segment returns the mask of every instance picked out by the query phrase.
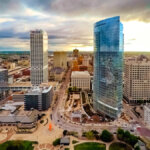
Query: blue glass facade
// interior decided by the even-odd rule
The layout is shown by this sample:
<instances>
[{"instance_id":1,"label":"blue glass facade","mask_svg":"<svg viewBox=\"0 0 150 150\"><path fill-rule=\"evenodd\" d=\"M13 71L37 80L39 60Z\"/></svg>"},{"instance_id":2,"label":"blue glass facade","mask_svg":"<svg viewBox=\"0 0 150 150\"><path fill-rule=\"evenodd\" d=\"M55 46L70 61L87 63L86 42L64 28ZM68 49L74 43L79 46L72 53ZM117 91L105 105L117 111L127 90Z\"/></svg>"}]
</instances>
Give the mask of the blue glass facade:
<instances>
[{"instance_id":1,"label":"blue glass facade","mask_svg":"<svg viewBox=\"0 0 150 150\"><path fill-rule=\"evenodd\" d=\"M94 72L93 93L93 101L94 109L99 112L112 118L117 118L121 111L122 105L122 97L123 93L122 84L123 60L123 49L124 41L123 30L123 26L121 22L120 23L120 18L118 15L117 17L109 18L95 23L94 28Z\"/></svg>"}]
</instances>

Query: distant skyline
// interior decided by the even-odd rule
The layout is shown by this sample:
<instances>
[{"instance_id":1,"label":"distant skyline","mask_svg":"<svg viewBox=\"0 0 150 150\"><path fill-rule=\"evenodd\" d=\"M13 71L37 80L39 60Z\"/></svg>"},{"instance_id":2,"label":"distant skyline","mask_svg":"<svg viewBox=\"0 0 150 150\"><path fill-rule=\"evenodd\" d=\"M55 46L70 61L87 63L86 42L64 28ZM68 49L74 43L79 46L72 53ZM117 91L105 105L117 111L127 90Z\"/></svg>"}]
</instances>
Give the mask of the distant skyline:
<instances>
[{"instance_id":1,"label":"distant skyline","mask_svg":"<svg viewBox=\"0 0 150 150\"><path fill-rule=\"evenodd\" d=\"M44 30L48 33L49 37L49 50L66 50L64 51L71 50L77 48L82 51L93 51L93 33L94 23L103 19L108 18L114 16L120 16L122 22L124 26L124 51L150 51L150 0L127 0L123 1L119 0L68 0L0 0L0 51L11 50L29 50L30 45L29 40L29 34L30 30L40 29Z\"/></svg>"}]
</instances>

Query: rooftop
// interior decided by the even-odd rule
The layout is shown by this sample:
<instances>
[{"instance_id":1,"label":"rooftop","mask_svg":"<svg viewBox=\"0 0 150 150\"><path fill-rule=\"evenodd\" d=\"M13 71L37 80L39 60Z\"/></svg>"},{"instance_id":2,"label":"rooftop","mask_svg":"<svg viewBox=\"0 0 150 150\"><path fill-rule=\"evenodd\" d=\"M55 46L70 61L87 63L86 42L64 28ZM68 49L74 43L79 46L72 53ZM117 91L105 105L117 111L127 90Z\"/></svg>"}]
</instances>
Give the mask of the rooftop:
<instances>
[{"instance_id":1,"label":"rooftop","mask_svg":"<svg viewBox=\"0 0 150 150\"><path fill-rule=\"evenodd\" d=\"M73 71L71 75L71 77L81 76L86 77L84 76L90 77L90 75L88 71Z\"/></svg>"},{"instance_id":2,"label":"rooftop","mask_svg":"<svg viewBox=\"0 0 150 150\"><path fill-rule=\"evenodd\" d=\"M0 72L3 71L7 71L7 69L1 68L0 67Z\"/></svg>"},{"instance_id":3,"label":"rooftop","mask_svg":"<svg viewBox=\"0 0 150 150\"><path fill-rule=\"evenodd\" d=\"M61 137L60 144L70 144L70 138L68 137L63 137L62 139Z\"/></svg>"},{"instance_id":4,"label":"rooftop","mask_svg":"<svg viewBox=\"0 0 150 150\"><path fill-rule=\"evenodd\" d=\"M120 20L120 16L114 16L116 17L107 18L103 20L101 20L95 23L95 26L100 26L105 24L109 22L115 21L119 21Z\"/></svg>"},{"instance_id":5,"label":"rooftop","mask_svg":"<svg viewBox=\"0 0 150 150\"><path fill-rule=\"evenodd\" d=\"M56 68L52 68L51 71L52 72L58 74L60 74L65 70L60 67L54 67Z\"/></svg>"},{"instance_id":6,"label":"rooftop","mask_svg":"<svg viewBox=\"0 0 150 150\"><path fill-rule=\"evenodd\" d=\"M42 88L38 87L34 87L27 93L24 95L41 95L42 93L46 93L50 91L52 88L52 86L48 86L50 87L40 87Z\"/></svg>"}]
</instances>

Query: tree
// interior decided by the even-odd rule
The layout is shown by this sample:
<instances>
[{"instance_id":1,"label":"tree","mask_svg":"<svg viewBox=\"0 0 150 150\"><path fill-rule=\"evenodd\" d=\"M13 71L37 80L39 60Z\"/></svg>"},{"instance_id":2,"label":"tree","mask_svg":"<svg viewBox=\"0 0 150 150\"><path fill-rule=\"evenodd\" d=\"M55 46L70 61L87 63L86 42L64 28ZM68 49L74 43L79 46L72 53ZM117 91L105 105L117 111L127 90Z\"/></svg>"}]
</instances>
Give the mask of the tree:
<instances>
[{"instance_id":1,"label":"tree","mask_svg":"<svg viewBox=\"0 0 150 150\"><path fill-rule=\"evenodd\" d=\"M117 131L117 137L118 139L123 141L129 144L133 147L134 147L134 146L138 141L138 137L132 134L128 131L124 131L123 129L119 128Z\"/></svg>"},{"instance_id":2,"label":"tree","mask_svg":"<svg viewBox=\"0 0 150 150\"><path fill-rule=\"evenodd\" d=\"M92 139L94 139L94 135L93 132L89 131L90 132L86 132L86 137L91 140Z\"/></svg>"},{"instance_id":3,"label":"tree","mask_svg":"<svg viewBox=\"0 0 150 150\"><path fill-rule=\"evenodd\" d=\"M119 140L123 140L124 136L124 130L122 128L118 128L117 133L117 137Z\"/></svg>"},{"instance_id":4,"label":"tree","mask_svg":"<svg viewBox=\"0 0 150 150\"><path fill-rule=\"evenodd\" d=\"M59 138L54 141L53 142L53 146L61 145L60 144L60 138Z\"/></svg>"},{"instance_id":5,"label":"tree","mask_svg":"<svg viewBox=\"0 0 150 150\"><path fill-rule=\"evenodd\" d=\"M86 137L86 132L83 132L82 135L84 137Z\"/></svg>"},{"instance_id":6,"label":"tree","mask_svg":"<svg viewBox=\"0 0 150 150\"><path fill-rule=\"evenodd\" d=\"M107 130L103 130L101 136L100 137L102 141L107 142L111 142L113 139L114 138L112 133L111 133Z\"/></svg>"},{"instance_id":7,"label":"tree","mask_svg":"<svg viewBox=\"0 0 150 150\"><path fill-rule=\"evenodd\" d=\"M64 136L66 136L68 132L67 130L64 130L63 133Z\"/></svg>"},{"instance_id":8,"label":"tree","mask_svg":"<svg viewBox=\"0 0 150 150\"><path fill-rule=\"evenodd\" d=\"M127 143L130 143L130 139L131 135L129 131L125 131L123 140Z\"/></svg>"},{"instance_id":9,"label":"tree","mask_svg":"<svg viewBox=\"0 0 150 150\"><path fill-rule=\"evenodd\" d=\"M68 89L68 93L72 92L72 88L70 86Z\"/></svg>"},{"instance_id":10,"label":"tree","mask_svg":"<svg viewBox=\"0 0 150 150\"><path fill-rule=\"evenodd\" d=\"M138 138L135 136L131 134L130 137L129 143L133 148L134 146L138 141Z\"/></svg>"},{"instance_id":11,"label":"tree","mask_svg":"<svg viewBox=\"0 0 150 150\"><path fill-rule=\"evenodd\" d=\"M141 150L139 146L136 146L134 150Z\"/></svg>"},{"instance_id":12,"label":"tree","mask_svg":"<svg viewBox=\"0 0 150 150\"><path fill-rule=\"evenodd\" d=\"M124 130L122 128L118 128L117 133L118 134L124 134Z\"/></svg>"},{"instance_id":13,"label":"tree","mask_svg":"<svg viewBox=\"0 0 150 150\"><path fill-rule=\"evenodd\" d=\"M99 140L100 139L99 132L95 130L91 130L92 133L93 131L94 137L97 139L95 140Z\"/></svg>"},{"instance_id":14,"label":"tree","mask_svg":"<svg viewBox=\"0 0 150 150\"><path fill-rule=\"evenodd\" d=\"M94 135L98 135L99 133L99 132L95 130L91 130L91 133L92 131Z\"/></svg>"}]
</instances>

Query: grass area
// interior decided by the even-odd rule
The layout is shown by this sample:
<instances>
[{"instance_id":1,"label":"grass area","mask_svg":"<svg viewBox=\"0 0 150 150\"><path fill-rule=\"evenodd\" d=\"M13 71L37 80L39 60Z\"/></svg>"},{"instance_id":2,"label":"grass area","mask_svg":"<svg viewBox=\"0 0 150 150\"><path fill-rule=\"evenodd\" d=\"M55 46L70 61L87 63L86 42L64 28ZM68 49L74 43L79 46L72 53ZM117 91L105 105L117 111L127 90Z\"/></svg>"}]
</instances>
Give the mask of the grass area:
<instances>
[{"instance_id":1,"label":"grass area","mask_svg":"<svg viewBox=\"0 0 150 150\"><path fill-rule=\"evenodd\" d=\"M106 146L103 144L98 143L94 142L88 142L80 144L79 144L75 146L74 145L74 150L106 150Z\"/></svg>"},{"instance_id":2,"label":"grass area","mask_svg":"<svg viewBox=\"0 0 150 150\"><path fill-rule=\"evenodd\" d=\"M74 140L73 139L72 144L75 144L79 142L75 140Z\"/></svg>"},{"instance_id":3,"label":"grass area","mask_svg":"<svg viewBox=\"0 0 150 150\"><path fill-rule=\"evenodd\" d=\"M23 141L17 140L19 141L8 141L2 144L0 144L0 150L32 150L35 148L31 145L37 142L27 141Z\"/></svg>"},{"instance_id":4,"label":"grass area","mask_svg":"<svg viewBox=\"0 0 150 150\"><path fill-rule=\"evenodd\" d=\"M112 143L109 148L109 150L132 150L132 148L131 148L127 145L123 143L115 142L117 143Z\"/></svg>"}]
</instances>

